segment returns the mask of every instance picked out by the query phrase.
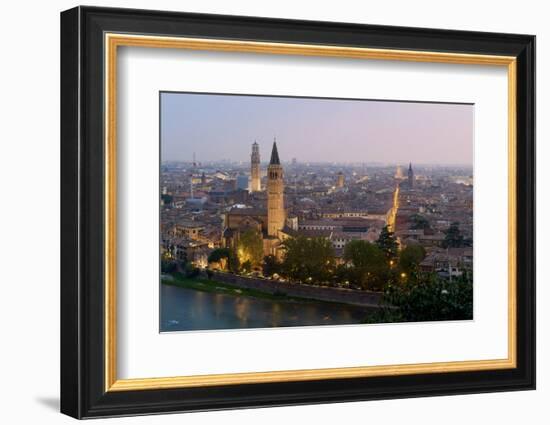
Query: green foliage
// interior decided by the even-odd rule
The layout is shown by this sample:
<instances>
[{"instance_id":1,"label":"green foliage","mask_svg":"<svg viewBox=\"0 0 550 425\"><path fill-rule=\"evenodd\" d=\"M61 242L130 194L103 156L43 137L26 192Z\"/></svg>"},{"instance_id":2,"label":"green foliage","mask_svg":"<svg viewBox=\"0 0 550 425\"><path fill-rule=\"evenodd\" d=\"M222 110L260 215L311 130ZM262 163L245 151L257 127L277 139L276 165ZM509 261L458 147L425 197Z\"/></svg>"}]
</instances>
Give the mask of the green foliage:
<instances>
[{"instance_id":1,"label":"green foliage","mask_svg":"<svg viewBox=\"0 0 550 425\"><path fill-rule=\"evenodd\" d=\"M332 276L332 280L333 286L342 287L350 287L353 283L352 281L353 277L351 273L349 264L338 264L335 268Z\"/></svg>"},{"instance_id":2,"label":"green foliage","mask_svg":"<svg viewBox=\"0 0 550 425\"><path fill-rule=\"evenodd\" d=\"M299 236L295 238L290 238L284 241L285 255L281 268L284 275L296 281L308 283L324 283L330 280L334 268L335 262L334 250L330 241L325 238L308 238L303 236Z\"/></svg>"},{"instance_id":3,"label":"green foliage","mask_svg":"<svg viewBox=\"0 0 550 425\"><path fill-rule=\"evenodd\" d=\"M168 205L172 203L173 199L173 197L171 195L167 194L162 194L161 197L163 201L164 205Z\"/></svg>"},{"instance_id":4,"label":"green foliage","mask_svg":"<svg viewBox=\"0 0 550 425\"><path fill-rule=\"evenodd\" d=\"M263 257L263 243L261 235L253 229L248 229L240 235L237 245L237 252L240 260L243 264L246 262L250 263L249 269L256 267L261 265Z\"/></svg>"},{"instance_id":5,"label":"green foliage","mask_svg":"<svg viewBox=\"0 0 550 425\"><path fill-rule=\"evenodd\" d=\"M397 257L398 249L398 245L394 233L389 231L388 226L385 226L382 230L378 239L375 244L382 250L388 261L395 260Z\"/></svg>"},{"instance_id":6,"label":"green foliage","mask_svg":"<svg viewBox=\"0 0 550 425\"><path fill-rule=\"evenodd\" d=\"M230 271L234 273L239 271L240 263L240 262L237 256L234 251L230 251L230 254L228 258L228 267Z\"/></svg>"},{"instance_id":7,"label":"green foliage","mask_svg":"<svg viewBox=\"0 0 550 425\"><path fill-rule=\"evenodd\" d=\"M185 276L188 278L194 278L199 276L200 274L200 269L191 265L192 264L188 264L185 269Z\"/></svg>"},{"instance_id":8,"label":"green foliage","mask_svg":"<svg viewBox=\"0 0 550 425\"><path fill-rule=\"evenodd\" d=\"M239 268L239 260L235 254L234 251L229 248L217 248L211 252L208 258L208 263L222 262L224 259L226 263L226 268L233 272L237 272Z\"/></svg>"},{"instance_id":9,"label":"green foliage","mask_svg":"<svg viewBox=\"0 0 550 425\"><path fill-rule=\"evenodd\" d=\"M246 260L245 262L241 263L240 267L241 271L246 272L248 272L247 273L252 271L252 264L250 260Z\"/></svg>"},{"instance_id":10,"label":"green foliage","mask_svg":"<svg viewBox=\"0 0 550 425\"><path fill-rule=\"evenodd\" d=\"M450 320L468 320L473 318L473 283L471 278L465 274L461 278L451 281L440 278L435 274L412 275L408 282L400 284L392 284L387 286L383 299L384 303L393 306L393 308L387 307L370 316L366 321L371 323L388 322L412 322Z\"/></svg>"},{"instance_id":11,"label":"green foliage","mask_svg":"<svg viewBox=\"0 0 550 425\"><path fill-rule=\"evenodd\" d=\"M208 263L218 262L222 259L224 258L226 259L230 256L231 252L229 248L217 248L212 251L207 259Z\"/></svg>"},{"instance_id":12,"label":"green foliage","mask_svg":"<svg viewBox=\"0 0 550 425\"><path fill-rule=\"evenodd\" d=\"M348 243L345 248L344 253L344 259L348 262L347 275L348 279L351 283L364 289L375 290L382 290L390 273L389 265L383 251L377 246L366 241L356 240Z\"/></svg>"},{"instance_id":13,"label":"green foliage","mask_svg":"<svg viewBox=\"0 0 550 425\"><path fill-rule=\"evenodd\" d=\"M410 245L400 251L399 256L399 265L402 271L409 274L416 270L418 265L420 264L425 257L426 253L424 248L419 245Z\"/></svg>"},{"instance_id":14,"label":"green foliage","mask_svg":"<svg viewBox=\"0 0 550 425\"><path fill-rule=\"evenodd\" d=\"M263 267L263 274L266 276L271 276L276 273L279 274L281 273L281 264L274 255L269 255L265 257L264 256Z\"/></svg>"},{"instance_id":15,"label":"green foliage","mask_svg":"<svg viewBox=\"0 0 550 425\"><path fill-rule=\"evenodd\" d=\"M465 246L464 238L461 234L459 228L459 222L453 222L445 233L445 238L442 244L443 248L457 248Z\"/></svg>"},{"instance_id":16,"label":"green foliage","mask_svg":"<svg viewBox=\"0 0 550 425\"><path fill-rule=\"evenodd\" d=\"M410 216L409 221L410 225L409 229L429 229L430 227L429 221L423 216L419 214L414 214Z\"/></svg>"},{"instance_id":17,"label":"green foliage","mask_svg":"<svg viewBox=\"0 0 550 425\"><path fill-rule=\"evenodd\" d=\"M177 264L176 261L164 259L164 257L161 261L161 272L164 273L171 273L175 272L177 268Z\"/></svg>"}]
</instances>

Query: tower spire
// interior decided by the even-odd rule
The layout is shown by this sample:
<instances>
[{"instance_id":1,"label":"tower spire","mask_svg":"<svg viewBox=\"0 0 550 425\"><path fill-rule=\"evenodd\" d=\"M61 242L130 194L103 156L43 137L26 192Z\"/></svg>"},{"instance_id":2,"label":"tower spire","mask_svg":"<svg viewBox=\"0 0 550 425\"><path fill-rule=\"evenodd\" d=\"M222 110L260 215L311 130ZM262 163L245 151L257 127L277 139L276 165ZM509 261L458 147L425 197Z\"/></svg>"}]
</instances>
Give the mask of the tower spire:
<instances>
[{"instance_id":1,"label":"tower spire","mask_svg":"<svg viewBox=\"0 0 550 425\"><path fill-rule=\"evenodd\" d=\"M274 141L271 155L270 164L271 165L280 165L280 162L277 147L276 143L276 139L274 137Z\"/></svg>"},{"instance_id":2,"label":"tower spire","mask_svg":"<svg viewBox=\"0 0 550 425\"><path fill-rule=\"evenodd\" d=\"M279 231L283 229L285 224L286 214L284 207L284 191L283 168L280 163L276 142L275 138L274 140L270 162L268 168L267 195L268 197L267 208L268 206L267 217L268 236L278 237Z\"/></svg>"}]
</instances>

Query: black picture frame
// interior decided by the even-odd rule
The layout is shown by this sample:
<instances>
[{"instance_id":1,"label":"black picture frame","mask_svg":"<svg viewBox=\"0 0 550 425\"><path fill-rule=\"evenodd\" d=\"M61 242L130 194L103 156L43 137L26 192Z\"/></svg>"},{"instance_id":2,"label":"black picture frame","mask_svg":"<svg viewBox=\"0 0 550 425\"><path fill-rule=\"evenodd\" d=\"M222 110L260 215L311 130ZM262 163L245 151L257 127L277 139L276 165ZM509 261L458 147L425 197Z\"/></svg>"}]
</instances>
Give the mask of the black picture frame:
<instances>
[{"instance_id":1,"label":"black picture frame","mask_svg":"<svg viewBox=\"0 0 550 425\"><path fill-rule=\"evenodd\" d=\"M80 418L305 404L535 389L535 37L530 35L473 32L276 19L89 7L77 7L61 13L61 413ZM104 32L111 32L311 44L441 52L516 56L517 63L517 367L512 369L339 379L131 391L105 392L104 295L104 190L105 154L102 142L104 133Z\"/></svg>"}]
</instances>

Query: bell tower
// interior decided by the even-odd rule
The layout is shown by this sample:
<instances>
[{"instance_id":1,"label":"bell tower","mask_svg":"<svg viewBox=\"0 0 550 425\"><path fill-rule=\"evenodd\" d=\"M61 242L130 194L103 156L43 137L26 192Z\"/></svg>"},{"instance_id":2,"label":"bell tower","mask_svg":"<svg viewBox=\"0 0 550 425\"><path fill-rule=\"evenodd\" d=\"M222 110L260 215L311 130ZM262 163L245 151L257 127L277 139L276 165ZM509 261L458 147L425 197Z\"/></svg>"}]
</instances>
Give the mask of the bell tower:
<instances>
[{"instance_id":1,"label":"bell tower","mask_svg":"<svg viewBox=\"0 0 550 425\"><path fill-rule=\"evenodd\" d=\"M276 142L274 139L274 141L270 161L267 174L268 179L267 184L267 191L268 199L267 206L268 236L278 237L278 231L283 229L285 223L284 192L283 169L280 163Z\"/></svg>"},{"instance_id":2,"label":"bell tower","mask_svg":"<svg viewBox=\"0 0 550 425\"><path fill-rule=\"evenodd\" d=\"M261 191L260 168L260 158L259 147L258 143L254 142L252 146L251 161L251 175L250 192L257 192Z\"/></svg>"}]
</instances>

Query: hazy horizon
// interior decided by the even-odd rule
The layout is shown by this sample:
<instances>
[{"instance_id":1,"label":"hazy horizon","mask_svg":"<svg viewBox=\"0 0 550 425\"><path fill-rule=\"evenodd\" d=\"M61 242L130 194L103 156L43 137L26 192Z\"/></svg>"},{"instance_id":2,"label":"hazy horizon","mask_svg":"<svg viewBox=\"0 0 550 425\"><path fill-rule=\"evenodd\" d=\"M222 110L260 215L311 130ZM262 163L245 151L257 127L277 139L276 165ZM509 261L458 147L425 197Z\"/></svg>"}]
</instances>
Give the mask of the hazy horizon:
<instances>
[{"instance_id":1,"label":"hazy horizon","mask_svg":"<svg viewBox=\"0 0 550 425\"><path fill-rule=\"evenodd\" d=\"M161 162L192 161L195 152L197 162L246 162L250 160L251 146L255 140L259 145L262 163L268 162L274 137L276 137L281 162L289 162L295 157L299 163L367 163L385 165L411 163L426 166L473 166L473 105L366 100L354 100L184 93L162 92L161 97Z\"/></svg>"},{"instance_id":2,"label":"hazy horizon","mask_svg":"<svg viewBox=\"0 0 550 425\"><path fill-rule=\"evenodd\" d=\"M409 163L391 163L365 162L365 163L349 161L350 162L320 161L297 161L297 165L302 166L321 166L328 165L336 167L339 166L360 167L379 168L388 168L397 166L408 167ZM200 160L198 157L195 162L203 166L225 164L239 166L245 166L249 167L250 163L250 157L243 160L231 160L227 159L211 160ZM473 168L473 164L465 164L453 163L443 164L435 163L429 164L412 162L413 168ZM188 159L178 160L163 159L161 164L193 164L193 157ZM260 163L263 167L269 165L269 157L265 157ZM286 165L292 165L292 159L286 160L281 159L281 164Z\"/></svg>"}]
</instances>

